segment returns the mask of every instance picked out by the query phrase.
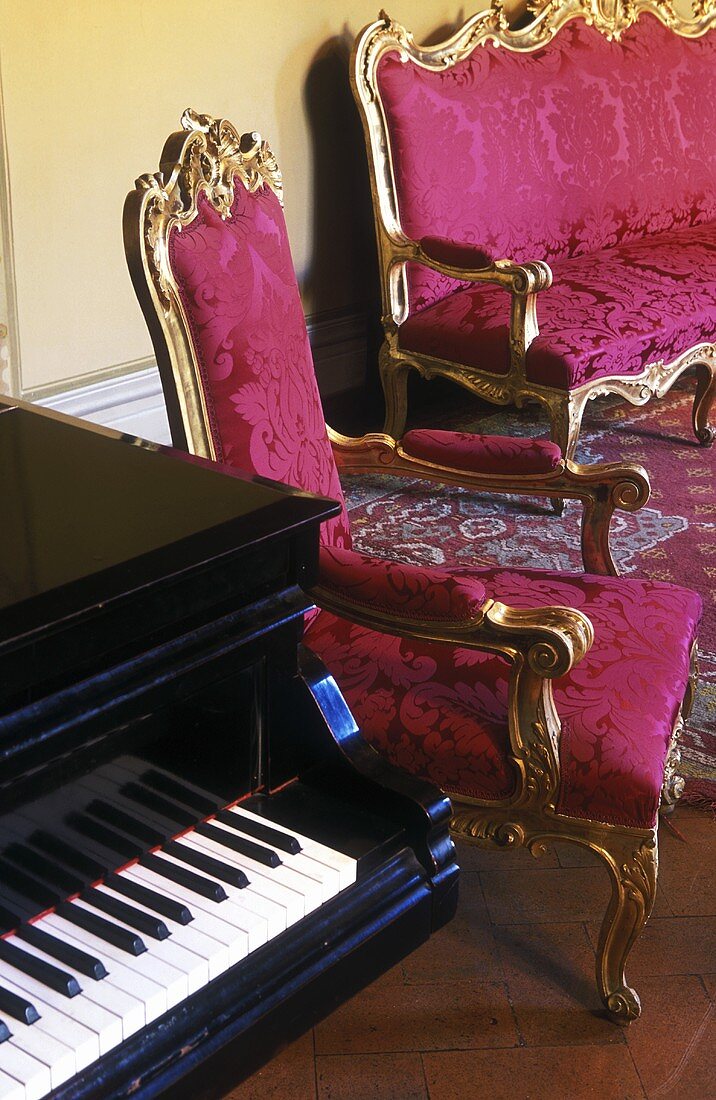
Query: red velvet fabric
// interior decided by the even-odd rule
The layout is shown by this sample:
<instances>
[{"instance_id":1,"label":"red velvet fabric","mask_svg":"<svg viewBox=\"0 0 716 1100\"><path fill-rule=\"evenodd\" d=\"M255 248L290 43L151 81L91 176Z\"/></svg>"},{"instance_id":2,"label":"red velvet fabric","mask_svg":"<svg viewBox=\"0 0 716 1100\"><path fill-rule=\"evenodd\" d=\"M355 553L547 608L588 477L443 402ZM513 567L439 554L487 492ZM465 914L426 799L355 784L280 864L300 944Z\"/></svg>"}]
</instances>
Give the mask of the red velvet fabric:
<instances>
[{"instance_id":1,"label":"red velvet fabric","mask_svg":"<svg viewBox=\"0 0 716 1100\"><path fill-rule=\"evenodd\" d=\"M476 579L458 576L428 567L420 567L370 556L334 547L322 547L320 553L320 583L356 605L357 610L363 607L379 611L384 611L417 620L447 620L455 622L468 620L478 616L486 598L484 586Z\"/></svg>"},{"instance_id":2,"label":"red velvet fabric","mask_svg":"<svg viewBox=\"0 0 716 1100\"><path fill-rule=\"evenodd\" d=\"M186 228L170 237L170 259L198 355L211 426L220 462L341 501L343 512L321 528L324 543L350 547L349 527L342 491L327 434L313 367L312 357L281 205L268 187L251 196L238 181L231 217L223 220L203 194L199 197L197 218Z\"/></svg>"},{"instance_id":3,"label":"red velvet fabric","mask_svg":"<svg viewBox=\"0 0 716 1100\"><path fill-rule=\"evenodd\" d=\"M464 574L484 585L488 596L518 607L557 605L576 607L589 617L595 628L595 642L585 658L554 684L555 701L562 721L560 813L647 828L655 823L669 737L687 683L690 650L702 608L696 593L657 581L592 576L568 577L535 570L514 571L496 568ZM307 631L305 643L320 656L337 680L366 738L397 765L428 777L449 792L487 798L506 797L514 788L514 778L508 758L507 715L508 662L491 654L381 635L322 612Z\"/></svg>"},{"instance_id":4,"label":"red velvet fabric","mask_svg":"<svg viewBox=\"0 0 716 1100\"><path fill-rule=\"evenodd\" d=\"M603 376L638 374L649 361L670 361L699 342L712 340L716 334L716 222L687 228L674 229L593 253L553 261L554 284L536 297L539 334L526 353L526 374L531 381L566 389ZM500 373L508 371L510 296L500 288L472 285L410 315L399 330L400 347Z\"/></svg>"},{"instance_id":5,"label":"red velvet fabric","mask_svg":"<svg viewBox=\"0 0 716 1100\"><path fill-rule=\"evenodd\" d=\"M584 662L557 684L557 704L564 723L562 755L564 773L560 804L564 811L637 825L653 821L666 743L688 674L688 655L699 611L698 596L674 586L638 580L487 570L447 579L433 571L381 563L350 555L350 535L346 511L324 527L323 542L333 549L323 556L324 579L368 602L396 606L412 614L471 615L487 595L518 606L570 605L587 612L596 627L597 641ZM200 196L196 221L170 239L170 258L198 354L211 425L220 460L233 466L343 500L336 468L327 438L282 211L269 190L250 195L239 184L231 216L223 221L206 199ZM306 641L323 657L348 699L367 738L399 765L432 778L448 790L500 798L513 790L514 778L507 755L506 700L508 665L497 656L404 641L355 627L320 611L308 626Z\"/></svg>"},{"instance_id":6,"label":"red velvet fabric","mask_svg":"<svg viewBox=\"0 0 716 1100\"><path fill-rule=\"evenodd\" d=\"M477 47L466 61L440 71L428 70L388 54L380 63L377 78L389 130L402 227L415 240L432 234L475 245L492 255L520 260L555 259L594 251L649 234L716 219L716 113L705 106L716 102L716 33L691 40L672 33L651 15L644 15L617 40L610 40L580 19L571 20L546 47L525 55L488 45ZM455 288L455 284L422 268L413 268L409 275L411 307L420 310Z\"/></svg>"},{"instance_id":7,"label":"red velvet fabric","mask_svg":"<svg viewBox=\"0 0 716 1100\"><path fill-rule=\"evenodd\" d=\"M438 464L475 473L496 474L543 474L556 470L562 459L561 450L557 444L545 439L494 436L439 430L417 429L408 432L401 441L404 449L411 456Z\"/></svg>"}]
</instances>

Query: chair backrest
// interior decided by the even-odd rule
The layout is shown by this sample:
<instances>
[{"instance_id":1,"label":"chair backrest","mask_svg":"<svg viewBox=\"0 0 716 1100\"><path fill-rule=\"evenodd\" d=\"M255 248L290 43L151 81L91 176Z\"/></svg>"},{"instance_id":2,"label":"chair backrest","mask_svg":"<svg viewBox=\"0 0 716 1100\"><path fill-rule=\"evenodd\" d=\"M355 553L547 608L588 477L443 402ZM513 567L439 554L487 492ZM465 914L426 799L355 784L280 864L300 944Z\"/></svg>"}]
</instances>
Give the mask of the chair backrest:
<instances>
[{"instance_id":1,"label":"chair backrest","mask_svg":"<svg viewBox=\"0 0 716 1100\"><path fill-rule=\"evenodd\" d=\"M281 174L269 147L255 132L240 136L231 123L186 111L182 118L183 131L171 135L163 149L159 174L141 177L124 205L125 248L132 280L151 333L160 370L174 444L192 452L342 502L342 513L323 527L324 544L350 547L349 522L325 424L282 208Z\"/></svg>"},{"instance_id":2,"label":"chair backrest","mask_svg":"<svg viewBox=\"0 0 716 1100\"><path fill-rule=\"evenodd\" d=\"M596 250L651 232L716 219L716 112L707 105L716 102L716 31L716 7L705 3L701 16L681 20L665 3L657 19L651 0L607 5L595 0L551 0L531 25L510 31L496 6L472 18L446 42L420 49L401 25L384 20L367 27L357 42L352 69L353 88L363 117L370 156L378 234L393 240L438 236L477 245L496 259L545 260ZM419 266L409 270L409 307L419 310L452 290L456 285ZM384 270L384 296L390 298L389 278Z\"/></svg>"}]
</instances>

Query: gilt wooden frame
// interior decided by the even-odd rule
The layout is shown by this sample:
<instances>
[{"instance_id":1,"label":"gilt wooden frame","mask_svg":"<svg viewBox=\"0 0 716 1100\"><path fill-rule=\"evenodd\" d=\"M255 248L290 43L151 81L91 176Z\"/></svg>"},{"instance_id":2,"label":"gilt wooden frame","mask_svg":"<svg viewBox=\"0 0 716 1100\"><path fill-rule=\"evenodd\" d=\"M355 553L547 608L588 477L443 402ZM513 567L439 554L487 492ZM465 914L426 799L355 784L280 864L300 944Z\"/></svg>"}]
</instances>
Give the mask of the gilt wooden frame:
<instances>
[{"instance_id":1,"label":"gilt wooden frame","mask_svg":"<svg viewBox=\"0 0 716 1100\"><path fill-rule=\"evenodd\" d=\"M412 369L427 379L443 376L482 398L499 405L540 403L550 418L552 439L559 444L567 460L575 456L584 408L590 399L614 392L638 406L665 394L685 371L692 370L698 375L693 410L693 429L700 444L710 447L715 435L709 423L709 412L716 393L716 339L693 346L670 362L647 362L640 374L599 377L569 391L528 381L524 362L528 348L538 334L538 294L552 284L550 265L541 260L520 264L501 259L483 268L467 270L434 260L402 229L390 142L377 82L377 66L385 53L394 53L422 68L441 71L467 58L477 48L490 43L511 51L528 54L548 44L568 21L581 17L609 38L617 38L645 12L651 13L676 34L695 39L716 26L716 6L712 0L692 0L693 17L681 16L668 0L548 0L526 26L511 27L500 0L494 0L490 8L472 17L447 40L432 46L416 46L411 33L384 13L360 33L353 50L350 69L351 85L361 116L367 145L381 281L384 340L378 360L386 407L385 432L398 437L403 433L407 414L407 376ZM408 315L407 262L418 262L437 272L459 280L500 285L511 294L509 371L504 375L400 347L399 328Z\"/></svg>"},{"instance_id":2,"label":"gilt wooden frame","mask_svg":"<svg viewBox=\"0 0 716 1100\"><path fill-rule=\"evenodd\" d=\"M522 843L538 855L546 840L568 840L589 847L603 858L612 878L612 897L603 923L597 962L597 982L606 1007L615 1020L626 1023L640 1015L637 993L625 983L625 960L654 903L657 866L656 829L631 828L559 814L556 809L560 777L559 748L561 729L552 691L552 680L566 673L585 655L593 641L592 622L577 609L558 606L521 611L489 599L472 620L443 622L427 621L375 611L330 588L318 586L310 592L318 606L380 632L495 652L511 663L508 706L509 751L516 778L515 794L503 800L454 799L453 833L473 841L507 846ZM126 200L124 214L125 249L133 284L151 333L163 383L174 443L204 458L216 459L200 369L169 256L169 235L197 217L197 197L203 193L223 217L229 217L236 185L253 191L266 186L282 197L282 177L269 145L255 133L239 134L230 122L186 110L182 118L183 130L170 136L164 148L158 173L140 176ZM598 573L616 572L608 550L609 520L615 506L634 510L648 500L649 480L641 467L623 464L582 467L564 461L552 474L521 477L474 475L412 458L394 438L379 433L352 440L328 429L340 469L356 472L376 470L496 491L578 497L585 502L584 558ZM670 768L665 776L665 795L678 797L677 746L681 717L674 728ZM692 681L683 708L686 713L693 691Z\"/></svg>"}]
</instances>

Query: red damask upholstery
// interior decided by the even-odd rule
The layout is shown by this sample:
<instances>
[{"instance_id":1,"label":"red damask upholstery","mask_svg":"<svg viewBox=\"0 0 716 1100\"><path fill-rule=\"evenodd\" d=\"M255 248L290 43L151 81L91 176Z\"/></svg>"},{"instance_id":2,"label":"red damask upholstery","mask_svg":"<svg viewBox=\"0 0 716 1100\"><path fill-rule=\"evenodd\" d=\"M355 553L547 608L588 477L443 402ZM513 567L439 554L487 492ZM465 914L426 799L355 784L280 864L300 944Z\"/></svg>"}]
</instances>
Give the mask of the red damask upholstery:
<instances>
[{"instance_id":1,"label":"red damask upholstery","mask_svg":"<svg viewBox=\"0 0 716 1100\"><path fill-rule=\"evenodd\" d=\"M644 15L615 41L578 19L568 22L548 45L526 55L487 44L476 49L469 59L439 72L403 62L395 53L381 59L377 79L389 129L402 228L414 241L430 235L475 245L485 253L522 262L539 259L554 261L601 250L659 232L716 221L716 112L705 107L716 100L716 34L690 39L673 33L653 16ZM409 272L411 310L421 310L460 285L415 265Z\"/></svg>"},{"instance_id":2,"label":"red damask upholstery","mask_svg":"<svg viewBox=\"0 0 716 1100\"><path fill-rule=\"evenodd\" d=\"M387 564L352 553L346 508L324 528L323 582L357 601L420 617L472 617L487 595L517 606L569 605L589 614L598 638L586 659L557 684L556 699L563 720L561 809L571 813L640 825L654 820L667 740L688 679L688 657L699 613L698 596L674 586L632 579L486 570L450 578L432 570ZM268 188L250 195L239 182L230 218L223 219L201 195L196 219L180 233L174 228L169 243L170 260L195 345L217 454L224 463L344 501L325 427L282 210ZM495 799L515 789L506 726L507 663L488 654L397 639L362 629L321 610L311 619L305 639L336 677L369 740L398 764L431 777L448 790ZM531 443L532 457L553 463L551 445ZM455 454L478 453L474 442L457 443ZM437 433L432 433L431 447L442 447Z\"/></svg>"},{"instance_id":3,"label":"red damask upholstery","mask_svg":"<svg viewBox=\"0 0 716 1100\"><path fill-rule=\"evenodd\" d=\"M575 607L587 615L595 627L595 642L586 657L552 687L562 723L560 812L610 823L649 827L655 823L669 738L682 699L689 669L690 650L702 609L697 594L662 582L586 575L574 577L535 570L513 571L495 567L462 574L483 585L488 596L522 608L556 605ZM382 635L322 612L308 629L305 641L334 674L366 738L400 767L427 776L450 793L493 799L509 796L515 785L508 758L507 695L509 664L499 656Z\"/></svg>"},{"instance_id":4,"label":"red damask upholstery","mask_svg":"<svg viewBox=\"0 0 716 1100\"><path fill-rule=\"evenodd\" d=\"M411 456L437 464L476 473L495 474L535 474L548 473L556 469L563 459L559 445L545 439L493 436L442 430L416 429L405 434L401 441L404 451Z\"/></svg>"},{"instance_id":5,"label":"red damask upholstery","mask_svg":"<svg viewBox=\"0 0 716 1100\"><path fill-rule=\"evenodd\" d=\"M552 262L554 284L538 296L539 334L526 352L526 375L529 380L568 390L596 378L618 374L638 374L647 362L674 360L680 353L716 334L716 222L665 231L591 254L562 258ZM510 298L499 287L472 284L411 315L400 328L401 347L505 374L509 368Z\"/></svg>"}]
</instances>

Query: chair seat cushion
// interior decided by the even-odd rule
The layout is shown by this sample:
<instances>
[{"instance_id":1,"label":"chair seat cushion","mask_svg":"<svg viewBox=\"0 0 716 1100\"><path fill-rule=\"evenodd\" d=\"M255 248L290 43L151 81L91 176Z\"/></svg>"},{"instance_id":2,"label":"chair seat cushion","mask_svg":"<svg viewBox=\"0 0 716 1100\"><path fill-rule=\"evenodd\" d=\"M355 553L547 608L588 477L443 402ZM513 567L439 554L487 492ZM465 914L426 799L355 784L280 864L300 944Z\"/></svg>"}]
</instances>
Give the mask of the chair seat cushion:
<instances>
[{"instance_id":1,"label":"chair seat cushion","mask_svg":"<svg viewBox=\"0 0 716 1100\"><path fill-rule=\"evenodd\" d=\"M554 681L554 696L562 724L559 811L577 817L648 828L656 819L669 739L688 681L691 651L701 611L700 597L689 590L658 581L495 568L463 571L464 575L483 583L488 596L520 608L554 605L575 607L592 619L596 640L587 655L566 676ZM510 762L507 717L509 663L499 656L462 648L383 635L321 611L308 628L304 643L323 660L344 694L366 739L398 766L431 779L449 793L493 800L509 796L515 789L515 774Z\"/></svg>"},{"instance_id":2,"label":"chair seat cushion","mask_svg":"<svg viewBox=\"0 0 716 1100\"><path fill-rule=\"evenodd\" d=\"M647 364L660 360L669 363L692 346L716 339L716 221L705 224L670 230L596 252L552 261L553 286L537 295L537 315L540 332L527 351L526 370L529 381L567 390L601 377L639 374ZM476 284L458 291L419 312L413 312L399 329L400 347L505 375L509 368L509 329L510 295L501 288Z\"/></svg>"}]
</instances>

